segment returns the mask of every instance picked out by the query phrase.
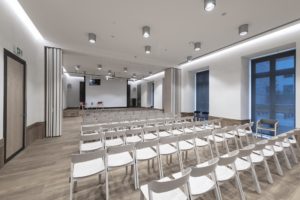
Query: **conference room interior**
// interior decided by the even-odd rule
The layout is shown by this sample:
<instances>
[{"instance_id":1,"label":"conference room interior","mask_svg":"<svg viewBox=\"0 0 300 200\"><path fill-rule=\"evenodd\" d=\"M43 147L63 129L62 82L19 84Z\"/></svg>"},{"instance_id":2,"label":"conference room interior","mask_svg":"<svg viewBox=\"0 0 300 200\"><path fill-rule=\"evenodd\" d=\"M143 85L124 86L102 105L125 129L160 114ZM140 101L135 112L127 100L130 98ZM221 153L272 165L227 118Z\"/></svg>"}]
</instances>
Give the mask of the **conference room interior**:
<instances>
[{"instance_id":1,"label":"conference room interior","mask_svg":"<svg viewBox=\"0 0 300 200\"><path fill-rule=\"evenodd\" d=\"M126 200L141 199L154 200L158 199L183 200L201 199L234 200L258 199L275 200L298 200L300 196L300 89L300 13L300 2L296 0L226 0L166 0L162 1L130 0L126 1L108 0L91 0L87 1L73 0L0 0L0 199L7 200L76 200Z\"/></svg>"}]
</instances>

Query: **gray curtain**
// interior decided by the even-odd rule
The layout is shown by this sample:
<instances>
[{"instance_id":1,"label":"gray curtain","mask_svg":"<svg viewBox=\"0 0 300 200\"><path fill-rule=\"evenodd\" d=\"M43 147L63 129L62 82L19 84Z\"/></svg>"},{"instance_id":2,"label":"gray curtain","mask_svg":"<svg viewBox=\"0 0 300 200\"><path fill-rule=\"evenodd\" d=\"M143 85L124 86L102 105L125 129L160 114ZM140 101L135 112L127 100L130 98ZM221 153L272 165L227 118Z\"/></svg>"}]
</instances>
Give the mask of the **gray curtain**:
<instances>
[{"instance_id":1,"label":"gray curtain","mask_svg":"<svg viewBox=\"0 0 300 200\"><path fill-rule=\"evenodd\" d=\"M45 47L45 61L46 83L46 137L54 137L61 136L62 124L62 72L63 74L62 65L62 50L58 48L49 47Z\"/></svg>"}]
</instances>

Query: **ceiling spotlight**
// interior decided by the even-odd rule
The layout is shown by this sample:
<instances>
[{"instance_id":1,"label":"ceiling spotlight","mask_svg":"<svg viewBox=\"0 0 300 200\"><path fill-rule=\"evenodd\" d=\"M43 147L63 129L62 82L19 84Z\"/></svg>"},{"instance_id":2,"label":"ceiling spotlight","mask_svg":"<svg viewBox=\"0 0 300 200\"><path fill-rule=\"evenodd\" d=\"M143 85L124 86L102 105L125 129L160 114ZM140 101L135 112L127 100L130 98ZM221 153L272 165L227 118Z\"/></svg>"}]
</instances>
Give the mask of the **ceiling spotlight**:
<instances>
[{"instance_id":1,"label":"ceiling spotlight","mask_svg":"<svg viewBox=\"0 0 300 200\"><path fill-rule=\"evenodd\" d=\"M124 72L127 73L128 71L127 67L124 67Z\"/></svg>"},{"instance_id":2,"label":"ceiling spotlight","mask_svg":"<svg viewBox=\"0 0 300 200\"><path fill-rule=\"evenodd\" d=\"M88 36L89 42L93 44L96 43L96 34L92 33L88 33Z\"/></svg>"},{"instance_id":3,"label":"ceiling spotlight","mask_svg":"<svg viewBox=\"0 0 300 200\"><path fill-rule=\"evenodd\" d=\"M192 56L187 56L187 62L191 62L192 60Z\"/></svg>"},{"instance_id":4,"label":"ceiling spotlight","mask_svg":"<svg viewBox=\"0 0 300 200\"><path fill-rule=\"evenodd\" d=\"M132 78L136 78L136 73L133 73Z\"/></svg>"},{"instance_id":5,"label":"ceiling spotlight","mask_svg":"<svg viewBox=\"0 0 300 200\"><path fill-rule=\"evenodd\" d=\"M75 68L76 71L79 71L80 67L80 65L76 65Z\"/></svg>"},{"instance_id":6,"label":"ceiling spotlight","mask_svg":"<svg viewBox=\"0 0 300 200\"><path fill-rule=\"evenodd\" d=\"M239 27L239 34L240 36L244 36L248 34L248 24L244 24L240 26Z\"/></svg>"},{"instance_id":7,"label":"ceiling spotlight","mask_svg":"<svg viewBox=\"0 0 300 200\"><path fill-rule=\"evenodd\" d=\"M154 74L150 71L149 74L150 75Z\"/></svg>"},{"instance_id":8,"label":"ceiling spotlight","mask_svg":"<svg viewBox=\"0 0 300 200\"><path fill-rule=\"evenodd\" d=\"M97 68L99 71L102 70L102 65L100 63Z\"/></svg>"},{"instance_id":9,"label":"ceiling spotlight","mask_svg":"<svg viewBox=\"0 0 300 200\"><path fill-rule=\"evenodd\" d=\"M148 26L144 26L142 29L143 33L143 37L145 38L149 38L150 36L150 27Z\"/></svg>"},{"instance_id":10,"label":"ceiling spotlight","mask_svg":"<svg viewBox=\"0 0 300 200\"><path fill-rule=\"evenodd\" d=\"M213 10L216 6L216 0L204 0L204 9L209 12Z\"/></svg>"},{"instance_id":11,"label":"ceiling spotlight","mask_svg":"<svg viewBox=\"0 0 300 200\"><path fill-rule=\"evenodd\" d=\"M201 47L201 43L199 42L195 42L194 45L194 50L196 51L200 51Z\"/></svg>"},{"instance_id":12,"label":"ceiling spotlight","mask_svg":"<svg viewBox=\"0 0 300 200\"><path fill-rule=\"evenodd\" d=\"M111 76L112 75L112 71L110 70L108 70L108 75Z\"/></svg>"},{"instance_id":13,"label":"ceiling spotlight","mask_svg":"<svg viewBox=\"0 0 300 200\"><path fill-rule=\"evenodd\" d=\"M145 46L145 52L146 54L150 54L151 52L151 46Z\"/></svg>"}]
</instances>

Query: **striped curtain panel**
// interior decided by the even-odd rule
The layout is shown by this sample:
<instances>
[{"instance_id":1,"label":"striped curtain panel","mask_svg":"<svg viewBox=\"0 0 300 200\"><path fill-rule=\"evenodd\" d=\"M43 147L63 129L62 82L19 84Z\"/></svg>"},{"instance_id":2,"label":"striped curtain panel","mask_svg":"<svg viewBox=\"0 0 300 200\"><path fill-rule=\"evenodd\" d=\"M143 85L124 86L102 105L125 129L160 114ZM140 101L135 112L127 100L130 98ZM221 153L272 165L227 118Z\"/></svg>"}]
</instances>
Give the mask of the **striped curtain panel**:
<instances>
[{"instance_id":1,"label":"striped curtain panel","mask_svg":"<svg viewBox=\"0 0 300 200\"><path fill-rule=\"evenodd\" d=\"M58 48L49 47L45 47L45 69L46 75L45 73L46 83L46 137L54 137L61 136L62 124L62 72L63 74L62 65L62 50Z\"/></svg>"}]
</instances>

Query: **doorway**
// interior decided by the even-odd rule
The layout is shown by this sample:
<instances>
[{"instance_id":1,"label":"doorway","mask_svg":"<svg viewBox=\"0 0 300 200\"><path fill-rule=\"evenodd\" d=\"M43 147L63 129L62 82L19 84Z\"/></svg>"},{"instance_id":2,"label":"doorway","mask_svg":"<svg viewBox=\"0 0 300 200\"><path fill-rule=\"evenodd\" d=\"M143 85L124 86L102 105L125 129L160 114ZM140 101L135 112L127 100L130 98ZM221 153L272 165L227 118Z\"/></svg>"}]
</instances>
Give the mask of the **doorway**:
<instances>
[{"instance_id":1,"label":"doorway","mask_svg":"<svg viewBox=\"0 0 300 200\"><path fill-rule=\"evenodd\" d=\"M25 145L25 135L26 113L26 62L12 53L5 49L4 50L4 118L3 122L4 134L4 161L7 162L15 156L24 149Z\"/></svg>"},{"instance_id":2,"label":"doorway","mask_svg":"<svg viewBox=\"0 0 300 200\"><path fill-rule=\"evenodd\" d=\"M207 70L208 71L198 72L196 75L196 110L201 112L202 113L208 114L209 112L209 71Z\"/></svg>"}]
</instances>

